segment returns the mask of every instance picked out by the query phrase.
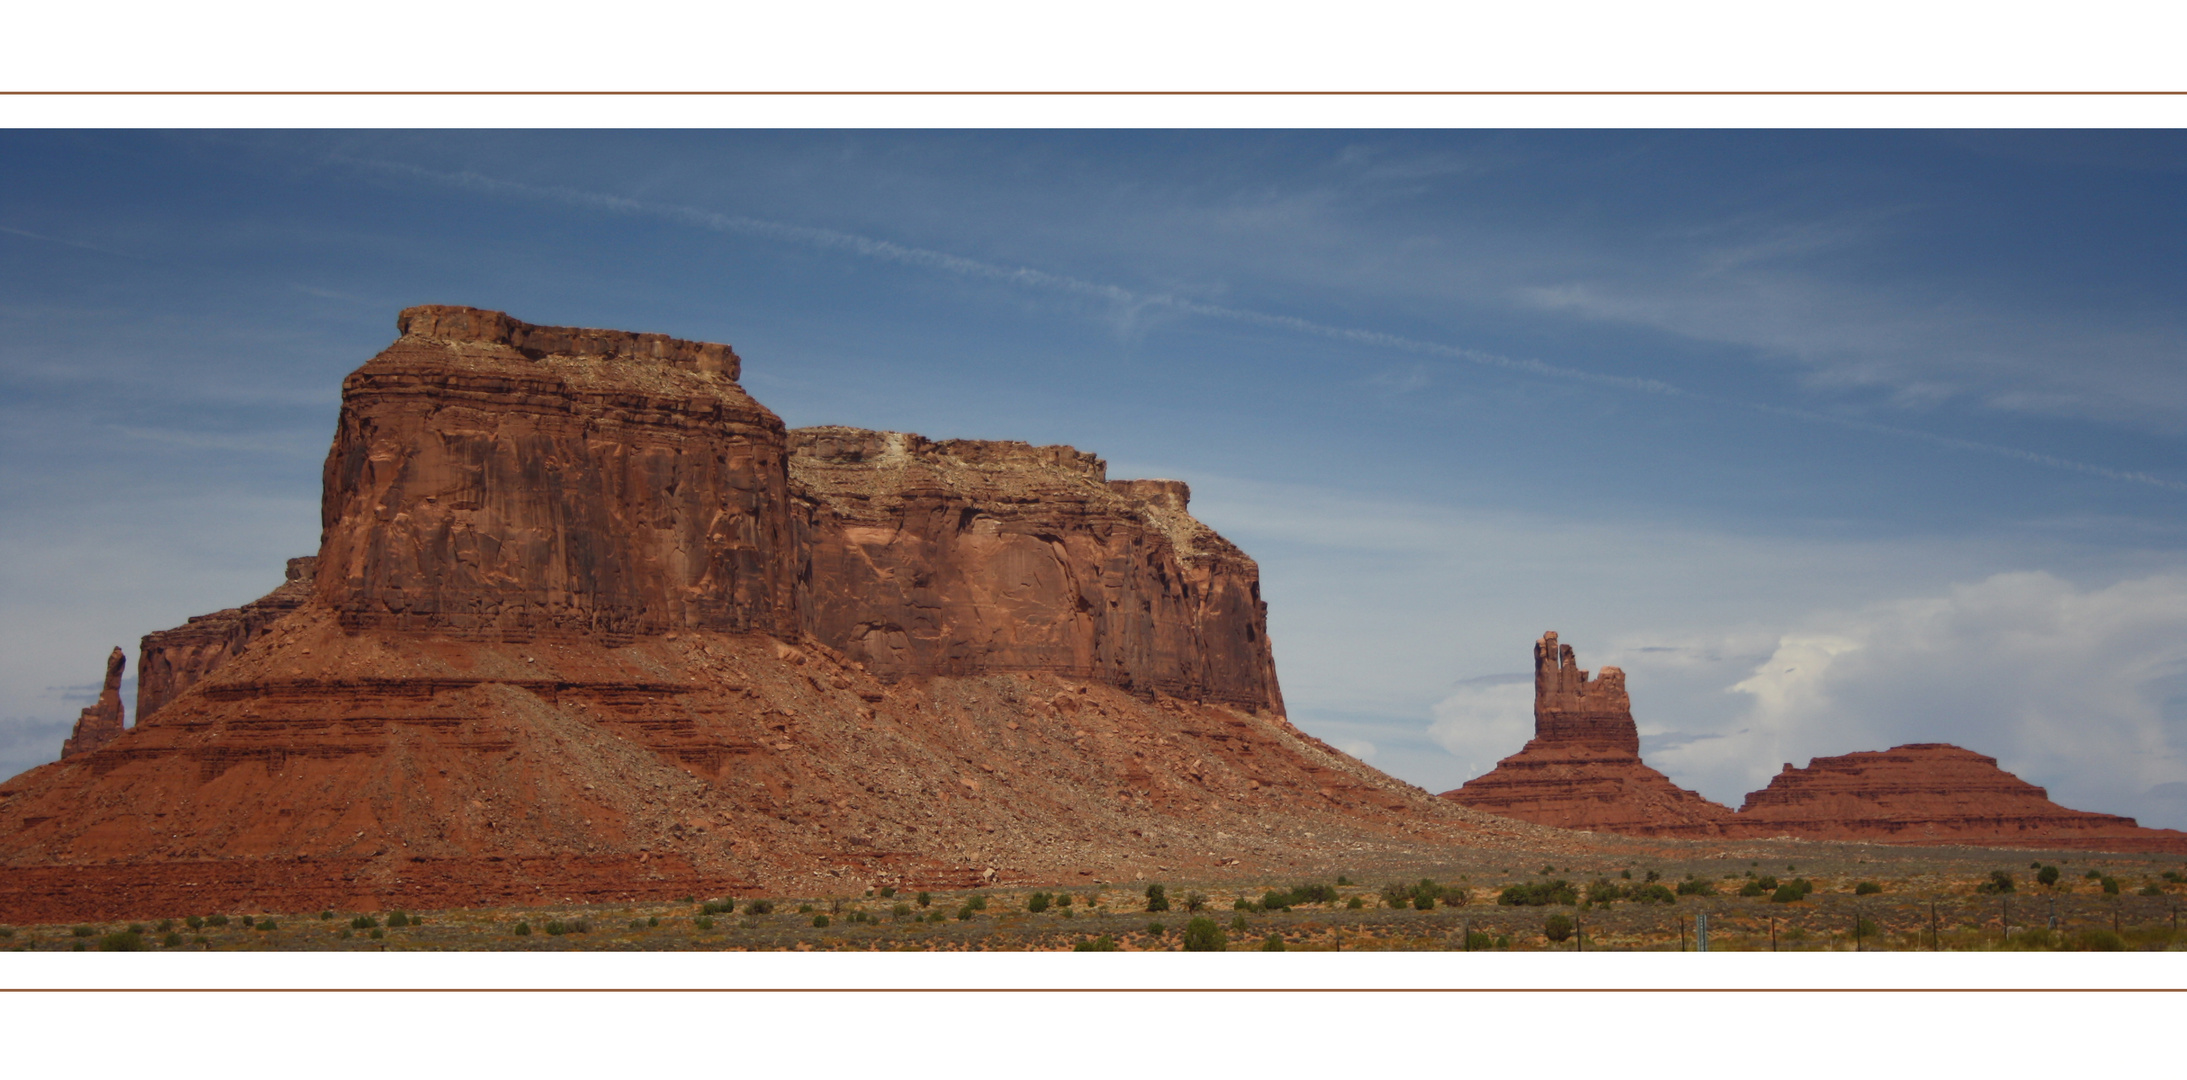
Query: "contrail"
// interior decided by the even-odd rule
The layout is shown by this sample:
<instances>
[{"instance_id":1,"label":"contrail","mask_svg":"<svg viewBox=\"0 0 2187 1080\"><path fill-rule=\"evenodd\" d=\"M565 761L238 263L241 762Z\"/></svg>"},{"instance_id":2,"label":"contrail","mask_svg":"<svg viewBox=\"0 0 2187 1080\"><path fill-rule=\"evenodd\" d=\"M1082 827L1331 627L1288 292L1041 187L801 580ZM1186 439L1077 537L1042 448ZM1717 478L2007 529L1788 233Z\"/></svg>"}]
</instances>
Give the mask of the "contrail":
<instances>
[{"instance_id":1,"label":"contrail","mask_svg":"<svg viewBox=\"0 0 2187 1080\"><path fill-rule=\"evenodd\" d=\"M1695 392L1656 379L1616 376L1364 329L1335 326L1290 316L1210 304L1165 293L1148 293L1026 267L1012 267L831 229L791 224L557 186L527 184L466 171L446 173L409 164L334 156L330 160L485 192L504 193L677 222L712 231L768 238L956 276L1066 293L1138 308L1150 307L1423 355L1435 356L1524 374L1599 385L1922 441L1949 449L1982 453L2110 479L2187 493L2187 484L2137 471L2125 471L2021 449L1807 410L1762 404Z\"/></svg>"}]
</instances>

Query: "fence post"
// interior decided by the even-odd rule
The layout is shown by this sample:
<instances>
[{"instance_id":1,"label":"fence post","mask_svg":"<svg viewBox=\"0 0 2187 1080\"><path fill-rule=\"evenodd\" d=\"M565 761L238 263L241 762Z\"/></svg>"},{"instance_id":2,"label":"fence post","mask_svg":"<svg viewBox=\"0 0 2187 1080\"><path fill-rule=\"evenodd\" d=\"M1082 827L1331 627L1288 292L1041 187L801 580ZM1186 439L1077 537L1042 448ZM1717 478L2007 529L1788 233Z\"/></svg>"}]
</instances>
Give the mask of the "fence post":
<instances>
[{"instance_id":1,"label":"fence post","mask_svg":"<svg viewBox=\"0 0 2187 1080\"><path fill-rule=\"evenodd\" d=\"M1706 912L1701 912L1696 915L1696 952L1708 952L1708 917Z\"/></svg>"},{"instance_id":2,"label":"fence post","mask_svg":"<svg viewBox=\"0 0 2187 1080\"><path fill-rule=\"evenodd\" d=\"M1930 909L1932 928L1932 951L1940 951L1940 941L1936 905L1933 900L1930 905Z\"/></svg>"},{"instance_id":3,"label":"fence post","mask_svg":"<svg viewBox=\"0 0 2187 1080\"><path fill-rule=\"evenodd\" d=\"M1776 924L1776 920L1773 915L1770 919L1770 928L1771 950L1773 953L1778 950L1777 943Z\"/></svg>"}]
</instances>

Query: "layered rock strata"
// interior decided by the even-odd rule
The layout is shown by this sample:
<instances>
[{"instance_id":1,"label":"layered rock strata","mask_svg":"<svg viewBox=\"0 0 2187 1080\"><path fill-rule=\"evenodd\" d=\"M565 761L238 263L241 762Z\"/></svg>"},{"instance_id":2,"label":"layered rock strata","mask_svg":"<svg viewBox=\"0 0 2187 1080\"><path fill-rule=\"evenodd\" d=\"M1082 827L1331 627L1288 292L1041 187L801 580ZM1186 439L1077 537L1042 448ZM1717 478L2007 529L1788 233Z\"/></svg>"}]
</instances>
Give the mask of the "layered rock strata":
<instances>
[{"instance_id":1,"label":"layered rock strata","mask_svg":"<svg viewBox=\"0 0 2187 1080\"><path fill-rule=\"evenodd\" d=\"M1996 759L1947 743L1915 743L1889 749L1813 759L1804 770L1787 763L1765 788L1748 794L1738 814L1738 829L1745 835L1908 844L1956 844L1993 847L2069 848L2127 852L2187 852L2187 832L2139 827L2133 818L2063 808L2049 799L2046 790L1999 768Z\"/></svg>"},{"instance_id":2,"label":"layered rock strata","mask_svg":"<svg viewBox=\"0 0 2187 1080\"><path fill-rule=\"evenodd\" d=\"M120 737L125 731L125 721L120 693L120 684L127 658L120 648L116 646L109 655L101 691L94 704L82 710L62 750L62 757L66 758L94 751Z\"/></svg>"},{"instance_id":3,"label":"layered rock strata","mask_svg":"<svg viewBox=\"0 0 2187 1080\"><path fill-rule=\"evenodd\" d=\"M1189 516L1181 483L1107 480L1098 459L1072 450L831 429L797 436L739 388L732 350L657 336L528 326L493 312L437 307L405 311L399 341L350 376L325 477L322 549L266 600L146 639L147 659L162 666L149 721L107 744L0 783L0 920L172 915L248 904L271 910L613 900L761 891L854 893L868 886L1097 881L1154 872L1271 871L1425 843L1557 850L1568 838L1433 798L1299 733L1283 719L1253 563Z\"/></svg>"},{"instance_id":4,"label":"layered rock strata","mask_svg":"<svg viewBox=\"0 0 2187 1080\"><path fill-rule=\"evenodd\" d=\"M1473 808L1547 825L1646 836L1712 836L1722 834L1733 818L1732 811L1674 783L1642 761L1622 670L1605 666L1595 677L1578 667L1574 651L1551 630L1534 645L1535 735L1518 753L1501 760L1493 771L1441 796Z\"/></svg>"},{"instance_id":5,"label":"layered rock strata","mask_svg":"<svg viewBox=\"0 0 2187 1080\"><path fill-rule=\"evenodd\" d=\"M962 440L935 443L911 434L830 427L792 431L790 467L806 561L805 629L885 677L1038 672L1281 715L1282 709L1255 562L1188 514L1189 487L1166 480L1108 481L1103 460L1065 447Z\"/></svg>"},{"instance_id":6,"label":"layered rock strata","mask_svg":"<svg viewBox=\"0 0 2187 1080\"><path fill-rule=\"evenodd\" d=\"M141 640L138 672L137 715L140 726L148 721L160 707L265 634L279 619L301 606L311 595L315 557L288 559L285 581L268 594L241 607L190 618L184 626L145 635Z\"/></svg>"}]
</instances>

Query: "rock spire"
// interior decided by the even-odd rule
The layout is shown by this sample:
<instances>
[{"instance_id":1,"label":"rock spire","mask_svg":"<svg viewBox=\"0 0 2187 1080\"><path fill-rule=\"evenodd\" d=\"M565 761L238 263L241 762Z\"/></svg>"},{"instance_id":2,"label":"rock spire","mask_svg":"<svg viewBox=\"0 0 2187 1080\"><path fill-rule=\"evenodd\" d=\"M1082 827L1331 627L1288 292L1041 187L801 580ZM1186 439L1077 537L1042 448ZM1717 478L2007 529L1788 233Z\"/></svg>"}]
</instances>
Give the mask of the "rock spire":
<instances>
[{"instance_id":1,"label":"rock spire","mask_svg":"<svg viewBox=\"0 0 2187 1080\"><path fill-rule=\"evenodd\" d=\"M66 758L96 750L124 733L124 716L120 693L120 684L127 657L119 647L115 647L110 654L101 691L95 703L81 711L70 736L64 743L61 757Z\"/></svg>"}]
</instances>

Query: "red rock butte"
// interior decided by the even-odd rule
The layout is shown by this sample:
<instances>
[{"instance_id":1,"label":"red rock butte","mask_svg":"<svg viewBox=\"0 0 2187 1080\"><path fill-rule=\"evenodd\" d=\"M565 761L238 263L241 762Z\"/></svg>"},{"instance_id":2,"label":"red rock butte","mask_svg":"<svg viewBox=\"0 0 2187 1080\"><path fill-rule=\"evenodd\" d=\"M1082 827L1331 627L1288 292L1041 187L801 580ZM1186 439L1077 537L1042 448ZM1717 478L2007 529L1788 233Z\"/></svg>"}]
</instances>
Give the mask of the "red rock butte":
<instances>
[{"instance_id":1,"label":"red rock butte","mask_svg":"<svg viewBox=\"0 0 2187 1080\"><path fill-rule=\"evenodd\" d=\"M1535 646L1535 736L1520 752L1499 762L1495 769L1442 796L1473 808L1546 825L1640 836L1714 836L1945 845L2187 853L2187 832L2140 827L2132 818L2068 809L2050 801L2046 791L1999 768L1995 759L1947 744L1925 743L1813 760L1805 770L1787 763L1767 788L1749 794L1738 813L1675 784L1642 762L1622 671L1605 666L1595 678L1577 667L1573 651L1550 631Z\"/></svg>"},{"instance_id":2,"label":"red rock butte","mask_svg":"<svg viewBox=\"0 0 2187 1080\"><path fill-rule=\"evenodd\" d=\"M2187 832L2139 827L2133 818L2068 809L2049 800L2046 790L2001 769L1995 759L1948 743L1916 743L1875 751L1814 758L1804 770L1787 763L1765 788L1748 794L1738 814L1742 831L1753 836L1787 835L1820 840L1847 840L1905 844L1936 844L2187 853Z\"/></svg>"},{"instance_id":3,"label":"red rock butte","mask_svg":"<svg viewBox=\"0 0 2187 1080\"><path fill-rule=\"evenodd\" d=\"M1082 883L1143 873L1289 867L1339 852L1436 842L1556 850L1567 838L1436 799L1297 732L1284 717L1254 561L1191 516L1182 482L1108 479L1101 459L1069 448L824 427L792 432L737 384L742 362L729 347L656 335L528 325L496 312L437 306L404 310L395 342L348 377L324 475L321 546L266 597L143 638L137 726L121 732L117 665L79 730L67 757L0 783L0 917L17 921L175 915L247 904L270 910L621 900L760 890L851 893L878 884Z\"/></svg>"},{"instance_id":4,"label":"red rock butte","mask_svg":"<svg viewBox=\"0 0 2187 1080\"><path fill-rule=\"evenodd\" d=\"M1516 754L1501 760L1494 770L1441 797L1478 809L1545 825L1644 836L1698 837L1720 835L1733 817L1730 810L1674 783L1641 761L1637 731L1621 669L1605 666L1595 677L1578 667L1574 651L1550 630L1534 646L1535 736Z\"/></svg>"}]
</instances>

